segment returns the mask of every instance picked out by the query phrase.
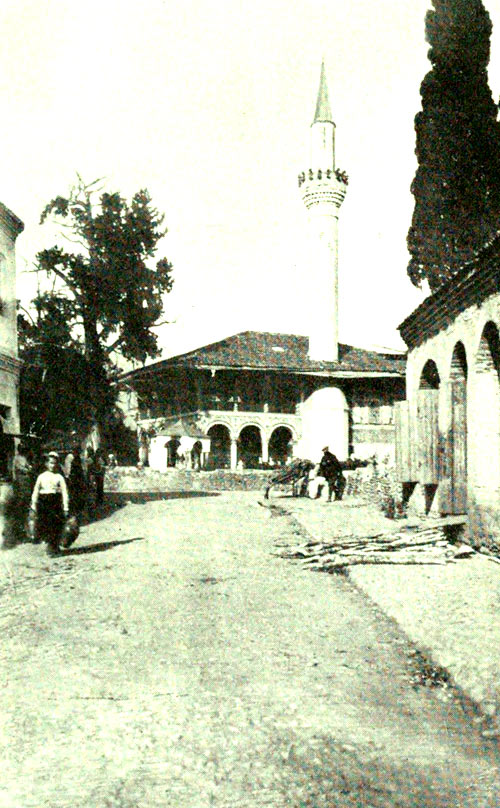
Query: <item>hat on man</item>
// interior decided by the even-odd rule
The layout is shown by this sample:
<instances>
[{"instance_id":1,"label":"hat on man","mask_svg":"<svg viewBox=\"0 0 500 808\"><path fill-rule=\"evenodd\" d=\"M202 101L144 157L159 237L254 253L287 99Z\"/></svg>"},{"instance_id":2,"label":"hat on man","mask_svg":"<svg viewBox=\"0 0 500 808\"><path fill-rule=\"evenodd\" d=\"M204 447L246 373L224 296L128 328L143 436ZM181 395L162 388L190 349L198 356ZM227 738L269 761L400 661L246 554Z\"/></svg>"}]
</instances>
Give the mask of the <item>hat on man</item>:
<instances>
[{"instance_id":1,"label":"hat on man","mask_svg":"<svg viewBox=\"0 0 500 808\"><path fill-rule=\"evenodd\" d=\"M330 449L328 448L330 447L326 446L321 450L324 452L328 451Z\"/></svg>"},{"instance_id":2,"label":"hat on man","mask_svg":"<svg viewBox=\"0 0 500 808\"><path fill-rule=\"evenodd\" d=\"M58 452L54 451L50 451L46 456L47 456L47 458L53 457L54 458L57 460L59 460L59 456Z\"/></svg>"}]
</instances>

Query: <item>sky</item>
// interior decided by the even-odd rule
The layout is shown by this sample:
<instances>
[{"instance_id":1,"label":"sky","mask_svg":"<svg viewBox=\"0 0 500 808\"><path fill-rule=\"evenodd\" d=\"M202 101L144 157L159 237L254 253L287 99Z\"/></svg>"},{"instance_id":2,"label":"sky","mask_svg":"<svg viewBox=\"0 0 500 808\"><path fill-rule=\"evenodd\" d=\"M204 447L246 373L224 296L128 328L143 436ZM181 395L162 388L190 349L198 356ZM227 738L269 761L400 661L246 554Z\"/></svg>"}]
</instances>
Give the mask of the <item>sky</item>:
<instances>
[{"instance_id":1,"label":"sky","mask_svg":"<svg viewBox=\"0 0 500 808\"><path fill-rule=\"evenodd\" d=\"M88 182L102 177L107 191L119 191L129 199L139 188L147 187L169 230L156 257L166 257L174 264L174 289L165 299L165 317L171 323L158 330L164 357L182 352L247 329L306 334L314 317L314 301L308 282L307 218L297 185L297 174L309 167L309 132L314 113L322 57L325 61L332 111L336 126L336 162L351 178L339 222L339 339L352 345L403 347L396 327L424 297L407 279L406 237L414 205L410 189L416 166L413 118L420 107L419 86L429 67L423 21L431 0L265 0L182 0L143 0L142 4L111 0L3 0L0 9L3 36L0 60L1 133L0 199L26 223L17 243L18 295L26 304L35 292L33 261L37 250L63 241L47 226L39 226L40 211L52 197L66 194L78 173ZM500 7L486 1L493 23L490 82L495 100L500 94Z\"/></svg>"}]
</instances>

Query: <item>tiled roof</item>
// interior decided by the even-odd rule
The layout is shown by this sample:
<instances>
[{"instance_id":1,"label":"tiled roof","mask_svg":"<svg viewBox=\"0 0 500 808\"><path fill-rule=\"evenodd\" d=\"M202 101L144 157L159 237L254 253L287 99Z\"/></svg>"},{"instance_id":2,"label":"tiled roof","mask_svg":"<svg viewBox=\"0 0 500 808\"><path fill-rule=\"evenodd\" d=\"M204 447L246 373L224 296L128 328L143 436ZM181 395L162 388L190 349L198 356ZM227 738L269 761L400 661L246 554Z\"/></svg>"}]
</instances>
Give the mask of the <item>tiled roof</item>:
<instances>
[{"instance_id":1,"label":"tiled roof","mask_svg":"<svg viewBox=\"0 0 500 808\"><path fill-rule=\"evenodd\" d=\"M159 432L157 432L157 436L162 436L181 435L196 438L206 438L207 436L194 422L185 417L178 418L174 417L165 419Z\"/></svg>"},{"instance_id":2,"label":"tiled roof","mask_svg":"<svg viewBox=\"0 0 500 808\"><path fill-rule=\"evenodd\" d=\"M346 345L339 344L339 362L327 362L312 360L308 357L309 337L294 335L252 331L245 331L187 353L172 357L126 374L123 378L154 371L177 367L200 368L221 368L260 369L333 375L356 375L373 374L405 376L406 357L400 354L380 353Z\"/></svg>"},{"instance_id":3,"label":"tiled roof","mask_svg":"<svg viewBox=\"0 0 500 808\"><path fill-rule=\"evenodd\" d=\"M410 350L423 343L449 326L460 313L475 306L479 306L484 300L500 291L500 257L496 256L484 261L483 265L479 267L466 266L421 303L399 326L400 333Z\"/></svg>"}]
</instances>

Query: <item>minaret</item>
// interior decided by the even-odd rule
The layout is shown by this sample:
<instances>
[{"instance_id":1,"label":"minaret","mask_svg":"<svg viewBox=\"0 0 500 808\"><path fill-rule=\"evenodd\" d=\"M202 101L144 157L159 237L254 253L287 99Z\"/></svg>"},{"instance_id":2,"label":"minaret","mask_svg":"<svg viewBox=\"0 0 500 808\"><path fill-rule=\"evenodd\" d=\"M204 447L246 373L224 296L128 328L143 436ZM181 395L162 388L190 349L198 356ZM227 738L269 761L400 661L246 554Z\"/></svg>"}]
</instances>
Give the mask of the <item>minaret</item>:
<instances>
[{"instance_id":1,"label":"minaret","mask_svg":"<svg viewBox=\"0 0 500 808\"><path fill-rule=\"evenodd\" d=\"M314 360L338 361L338 220L339 210L346 194L348 178L346 174L335 168L335 125L332 119L325 73L325 67L323 61L315 113L311 129L311 161L309 170L299 175L299 185L304 203L308 211L311 234L309 281L314 285L314 320L310 328L309 347L309 357Z\"/></svg>"}]
</instances>

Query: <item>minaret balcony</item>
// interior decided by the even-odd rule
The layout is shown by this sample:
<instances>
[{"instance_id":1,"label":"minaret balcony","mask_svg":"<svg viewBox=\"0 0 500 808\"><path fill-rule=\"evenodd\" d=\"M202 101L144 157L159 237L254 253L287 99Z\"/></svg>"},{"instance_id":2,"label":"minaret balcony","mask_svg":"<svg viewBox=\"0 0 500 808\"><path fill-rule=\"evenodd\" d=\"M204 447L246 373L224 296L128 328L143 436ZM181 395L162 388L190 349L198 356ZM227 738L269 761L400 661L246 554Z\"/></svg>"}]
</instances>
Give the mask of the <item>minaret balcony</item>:
<instances>
[{"instance_id":1,"label":"minaret balcony","mask_svg":"<svg viewBox=\"0 0 500 808\"><path fill-rule=\"evenodd\" d=\"M299 177L299 186L301 190L304 203L308 209L317 206L323 206L328 209L339 209L343 202L347 191L348 177L346 173L336 169L328 169L324 170L320 169L314 171L311 169L307 172L303 172Z\"/></svg>"},{"instance_id":2,"label":"minaret balcony","mask_svg":"<svg viewBox=\"0 0 500 808\"><path fill-rule=\"evenodd\" d=\"M306 182L326 181L330 180L337 181L347 187L349 181L347 173L337 168L335 169L327 168L329 169L318 169L314 171L311 169L298 175L298 182L299 188Z\"/></svg>"}]
</instances>

